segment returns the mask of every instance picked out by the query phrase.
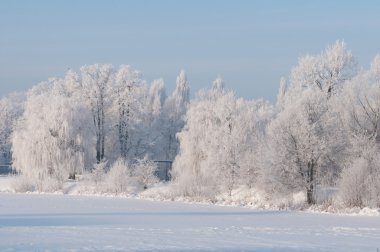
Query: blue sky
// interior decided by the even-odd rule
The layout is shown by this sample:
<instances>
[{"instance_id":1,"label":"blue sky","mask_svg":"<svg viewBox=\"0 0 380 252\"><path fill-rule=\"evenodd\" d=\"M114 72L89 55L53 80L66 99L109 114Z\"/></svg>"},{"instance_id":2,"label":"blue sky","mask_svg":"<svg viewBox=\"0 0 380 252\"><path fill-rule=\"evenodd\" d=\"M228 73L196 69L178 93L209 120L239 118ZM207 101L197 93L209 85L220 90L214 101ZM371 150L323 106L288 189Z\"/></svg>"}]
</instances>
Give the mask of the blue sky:
<instances>
[{"instance_id":1,"label":"blue sky","mask_svg":"<svg viewBox=\"0 0 380 252\"><path fill-rule=\"evenodd\" d=\"M119 1L69 0L29 1L1 0L0 8L0 97L12 91L22 91L41 81L53 76L63 76L68 68L77 69L82 65L95 63L128 64L142 72L145 79L149 81L160 77L164 78L168 91L172 91L176 76L181 69L185 69L193 92L210 85L213 79L220 75L226 81L226 86L245 98L263 98L275 101L279 80L283 76L287 76L299 57L307 53L318 53L338 39L344 39L362 66L367 66L374 56L380 52L380 1L279 1L264 1L160 0Z\"/></svg>"}]
</instances>

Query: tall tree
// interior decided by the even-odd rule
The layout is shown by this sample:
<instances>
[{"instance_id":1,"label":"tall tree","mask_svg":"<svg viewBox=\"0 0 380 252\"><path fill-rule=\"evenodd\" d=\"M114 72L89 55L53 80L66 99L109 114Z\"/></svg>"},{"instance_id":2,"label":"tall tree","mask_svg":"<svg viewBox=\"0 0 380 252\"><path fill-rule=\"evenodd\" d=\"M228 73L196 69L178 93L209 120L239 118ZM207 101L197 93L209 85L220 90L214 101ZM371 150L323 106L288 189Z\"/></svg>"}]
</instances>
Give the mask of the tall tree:
<instances>
[{"instance_id":1,"label":"tall tree","mask_svg":"<svg viewBox=\"0 0 380 252\"><path fill-rule=\"evenodd\" d=\"M304 188L307 196L307 202L311 204L315 203L315 187L328 174L337 174L342 166L339 159L344 156L342 152L345 146L344 137L340 137L343 133L336 130L340 123L334 111L334 98L341 93L344 83L355 75L355 61L352 55L343 42L338 41L333 46L329 46L324 52L316 56L307 56L300 58L299 63L293 70L290 79L290 84L286 92L282 81L280 93L281 100L278 105L279 114L269 127L271 150L275 155L269 159L273 161L269 169L277 169L277 175L269 175L283 177L282 183L292 190ZM277 187L277 191L285 191Z\"/></svg>"},{"instance_id":2,"label":"tall tree","mask_svg":"<svg viewBox=\"0 0 380 252\"><path fill-rule=\"evenodd\" d=\"M112 83L113 73L113 67L110 65L100 65L97 64L93 65L85 66L81 68L81 73L83 89L85 97L86 97L92 113L95 132L96 138L96 160L98 164L105 158L105 141L106 133L105 129L106 119L107 104L109 96L109 91Z\"/></svg>"},{"instance_id":3,"label":"tall tree","mask_svg":"<svg viewBox=\"0 0 380 252\"><path fill-rule=\"evenodd\" d=\"M173 160L177 153L178 149L178 141L175 135L182 129L184 125L184 116L186 112L189 101L189 86L186 75L184 70L181 70L176 80L176 87L173 93L168 98L165 102L164 108L165 110L165 128L163 134L166 140L165 149L166 150L165 157L166 160Z\"/></svg>"},{"instance_id":4,"label":"tall tree","mask_svg":"<svg viewBox=\"0 0 380 252\"><path fill-rule=\"evenodd\" d=\"M190 196L213 197L219 193L227 192L229 196L238 185L247 185L252 181L252 177L256 175L254 171L255 167L253 162L261 133L265 127L265 122L271 113L263 113L259 110L270 111L272 107L262 101L246 101L235 97L232 92L224 91L222 79L217 79L211 90L200 92L197 98L190 103L186 116L186 123L184 129L179 133L180 151L174 162L172 174L175 182L178 186L178 192Z\"/></svg>"},{"instance_id":5,"label":"tall tree","mask_svg":"<svg viewBox=\"0 0 380 252\"><path fill-rule=\"evenodd\" d=\"M69 78L65 79L51 79L47 82L35 87L28 92L25 111L14 132L12 140L13 148L13 152L14 168L26 175L32 180L33 178L40 182L52 178L57 181L62 182L70 176L83 171L84 152L80 130L82 122L77 119L85 117L81 110L74 93L81 90L73 90Z\"/></svg>"},{"instance_id":6,"label":"tall tree","mask_svg":"<svg viewBox=\"0 0 380 252\"><path fill-rule=\"evenodd\" d=\"M139 72L133 69L127 65L122 65L119 69L116 75L115 83L114 88L115 101L117 109L118 117L118 134L120 149L120 153L123 158L127 158L127 155L131 147L131 133L134 122L133 120L136 118L136 114L140 112L140 109L138 104L139 100L139 90L142 83Z\"/></svg>"},{"instance_id":7,"label":"tall tree","mask_svg":"<svg viewBox=\"0 0 380 252\"><path fill-rule=\"evenodd\" d=\"M0 100L0 162L6 163L11 162L12 157L11 156L11 136L15 128L17 120L21 117L24 110L24 104L26 99L25 94L21 93L15 93L9 95L5 97Z\"/></svg>"},{"instance_id":8,"label":"tall tree","mask_svg":"<svg viewBox=\"0 0 380 252\"><path fill-rule=\"evenodd\" d=\"M339 185L340 187L340 195L346 205L350 207L361 207L365 206L380 207L380 166L379 168L380 153L380 56L376 56L369 70L360 72L345 88L339 103L337 104L338 110L349 140L349 152L345 164Z\"/></svg>"},{"instance_id":9,"label":"tall tree","mask_svg":"<svg viewBox=\"0 0 380 252\"><path fill-rule=\"evenodd\" d=\"M334 93L341 91L343 83L353 77L356 73L356 62L350 50L348 50L344 42L340 41L336 41L336 43L330 46L328 46L326 50L320 54L315 56L309 55L300 58L297 66L292 71L290 80L291 84L290 89L295 91L296 93L309 88L315 89L329 96Z\"/></svg>"}]
</instances>

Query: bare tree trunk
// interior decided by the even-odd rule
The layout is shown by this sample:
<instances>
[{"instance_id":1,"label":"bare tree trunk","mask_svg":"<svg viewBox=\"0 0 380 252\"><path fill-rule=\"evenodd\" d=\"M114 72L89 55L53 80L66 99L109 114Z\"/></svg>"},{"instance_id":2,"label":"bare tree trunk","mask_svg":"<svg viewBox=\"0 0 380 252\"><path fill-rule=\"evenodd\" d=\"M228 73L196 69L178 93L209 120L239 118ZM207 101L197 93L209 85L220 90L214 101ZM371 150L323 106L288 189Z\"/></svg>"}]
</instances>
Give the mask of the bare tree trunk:
<instances>
[{"instance_id":1,"label":"bare tree trunk","mask_svg":"<svg viewBox=\"0 0 380 252\"><path fill-rule=\"evenodd\" d=\"M101 159L101 151L100 153L101 145L100 121L99 112L100 114L99 107L97 110L97 117L95 114L96 120L94 117L94 119L96 123L95 125L96 129L96 160L98 164L100 163Z\"/></svg>"},{"instance_id":2,"label":"bare tree trunk","mask_svg":"<svg viewBox=\"0 0 380 252\"><path fill-rule=\"evenodd\" d=\"M121 156L124 157L124 151L123 134L123 125L124 127L123 123L124 125L123 118L123 114L120 108L119 111L120 109L119 113L119 117L118 132L119 136L120 152ZM120 104L119 105L120 107Z\"/></svg>"},{"instance_id":3,"label":"bare tree trunk","mask_svg":"<svg viewBox=\"0 0 380 252\"><path fill-rule=\"evenodd\" d=\"M169 137L168 142L169 140L168 144L168 148L166 152L166 160L172 160L171 156L170 153L171 155L172 141L172 133L170 129L169 133Z\"/></svg>"},{"instance_id":4,"label":"bare tree trunk","mask_svg":"<svg viewBox=\"0 0 380 252\"><path fill-rule=\"evenodd\" d=\"M128 147L128 140L129 136L128 129L128 122L130 114L129 109L129 105L128 105L126 110L124 106L125 105L121 105L119 113L119 137L120 149L120 153L123 158L125 158L127 157Z\"/></svg>"},{"instance_id":5,"label":"bare tree trunk","mask_svg":"<svg viewBox=\"0 0 380 252\"><path fill-rule=\"evenodd\" d=\"M101 105L101 153L100 157L102 161L103 160L105 155L105 130L104 123L105 125L105 120L104 103L103 98L102 96Z\"/></svg>"},{"instance_id":6,"label":"bare tree trunk","mask_svg":"<svg viewBox=\"0 0 380 252\"><path fill-rule=\"evenodd\" d=\"M307 203L310 205L315 204L315 200L314 193L315 195L314 180L314 171L315 167L314 160L313 158L309 163L308 161L308 167L307 176L308 174L307 183Z\"/></svg>"}]
</instances>

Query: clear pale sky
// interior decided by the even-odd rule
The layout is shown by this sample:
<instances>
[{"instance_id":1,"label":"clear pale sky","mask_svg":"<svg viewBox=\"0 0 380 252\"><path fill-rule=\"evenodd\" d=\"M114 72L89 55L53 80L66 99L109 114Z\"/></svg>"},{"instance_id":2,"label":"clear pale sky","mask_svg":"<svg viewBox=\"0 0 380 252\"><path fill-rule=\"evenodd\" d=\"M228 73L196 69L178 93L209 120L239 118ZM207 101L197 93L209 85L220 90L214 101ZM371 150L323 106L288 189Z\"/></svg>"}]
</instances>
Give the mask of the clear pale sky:
<instances>
[{"instance_id":1,"label":"clear pale sky","mask_svg":"<svg viewBox=\"0 0 380 252\"><path fill-rule=\"evenodd\" d=\"M186 70L193 93L201 88L206 87L219 75L224 79L228 88L236 91L236 95L248 98L263 98L275 101L279 80L283 76L287 76L299 57L307 53L318 53L338 39L344 39L362 66L367 66L374 56L380 52L380 1L303 1L263 1L171 0L108 1L84 0L37 0L33 1L1 0L0 5L0 97L14 91L23 91L35 84L53 76L62 77L69 67L76 70L82 65L95 63L128 64L142 72L144 78L149 81L160 77L164 78L168 91L172 91L176 76L181 68Z\"/></svg>"}]
</instances>

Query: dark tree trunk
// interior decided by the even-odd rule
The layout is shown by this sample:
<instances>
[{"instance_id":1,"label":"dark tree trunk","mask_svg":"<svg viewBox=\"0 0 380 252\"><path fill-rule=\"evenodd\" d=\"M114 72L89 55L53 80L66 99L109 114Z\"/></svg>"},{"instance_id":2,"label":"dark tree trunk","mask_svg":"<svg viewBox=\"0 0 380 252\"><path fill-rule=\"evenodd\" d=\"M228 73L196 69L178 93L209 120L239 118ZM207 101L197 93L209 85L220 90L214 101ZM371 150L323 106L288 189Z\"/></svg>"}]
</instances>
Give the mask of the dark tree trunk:
<instances>
[{"instance_id":1,"label":"dark tree trunk","mask_svg":"<svg viewBox=\"0 0 380 252\"><path fill-rule=\"evenodd\" d=\"M105 121L104 104L103 100L102 98L101 105L101 154L100 159L103 160L105 155L105 129L104 125Z\"/></svg>"},{"instance_id":2,"label":"dark tree trunk","mask_svg":"<svg viewBox=\"0 0 380 252\"><path fill-rule=\"evenodd\" d=\"M314 191L313 184L312 186L311 184L307 190L307 202L310 206L311 205L315 203L314 196Z\"/></svg>"},{"instance_id":3,"label":"dark tree trunk","mask_svg":"<svg viewBox=\"0 0 380 252\"><path fill-rule=\"evenodd\" d=\"M168 148L166 152L166 160L171 160L171 154L172 142L172 138L171 129L169 132L169 139Z\"/></svg>"},{"instance_id":4,"label":"dark tree trunk","mask_svg":"<svg viewBox=\"0 0 380 252\"><path fill-rule=\"evenodd\" d=\"M94 117L95 125L97 133L96 134L96 160L98 164L99 164L104 157L104 140L103 136L102 117L102 113L101 108L98 107L96 115Z\"/></svg>"},{"instance_id":5,"label":"dark tree trunk","mask_svg":"<svg viewBox=\"0 0 380 252\"><path fill-rule=\"evenodd\" d=\"M313 159L309 162L308 163L308 169L307 176L308 174L307 183L307 203L310 205L315 204L315 200L314 193L315 195L314 180L314 174L315 164Z\"/></svg>"},{"instance_id":6,"label":"dark tree trunk","mask_svg":"<svg viewBox=\"0 0 380 252\"><path fill-rule=\"evenodd\" d=\"M99 151L98 150L96 156L97 164L101 163L100 162L101 158L101 156Z\"/></svg>"},{"instance_id":7,"label":"dark tree trunk","mask_svg":"<svg viewBox=\"0 0 380 252\"><path fill-rule=\"evenodd\" d=\"M128 146L128 140L129 136L128 129L128 125L130 114L130 108L129 104L125 107L124 103L120 103L119 106L119 139L120 149L120 153L123 158L127 158Z\"/></svg>"},{"instance_id":8,"label":"dark tree trunk","mask_svg":"<svg viewBox=\"0 0 380 252\"><path fill-rule=\"evenodd\" d=\"M98 117L97 122L97 126L96 124L97 129L98 133L97 131L96 138L96 160L99 165L101 158L101 154L100 150L101 148L100 144L101 145L100 133L99 126L100 120Z\"/></svg>"}]
</instances>

